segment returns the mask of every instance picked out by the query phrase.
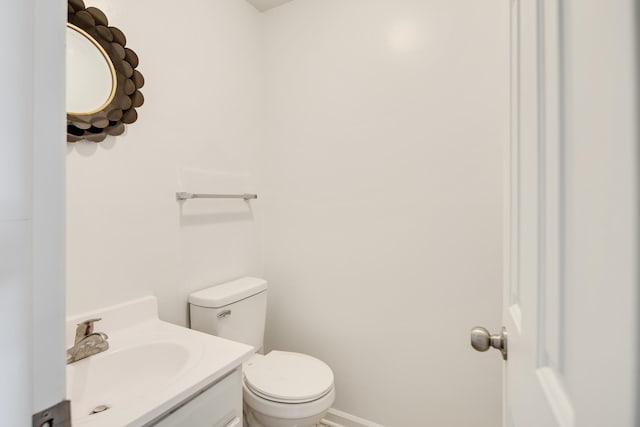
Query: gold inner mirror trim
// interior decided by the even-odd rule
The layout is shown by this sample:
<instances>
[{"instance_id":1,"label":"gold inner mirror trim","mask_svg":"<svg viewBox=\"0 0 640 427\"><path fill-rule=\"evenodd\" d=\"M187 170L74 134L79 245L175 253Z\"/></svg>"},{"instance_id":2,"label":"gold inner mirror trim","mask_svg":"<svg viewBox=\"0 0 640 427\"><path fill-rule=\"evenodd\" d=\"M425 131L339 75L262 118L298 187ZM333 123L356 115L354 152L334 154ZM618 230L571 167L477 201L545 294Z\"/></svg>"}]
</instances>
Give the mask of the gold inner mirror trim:
<instances>
[{"instance_id":1,"label":"gold inner mirror trim","mask_svg":"<svg viewBox=\"0 0 640 427\"><path fill-rule=\"evenodd\" d=\"M68 27L76 31L88 39L100 52L106 61L109 67L112 81L112 86L110 94L106 102L99 107L93 110L85 112L68 112L66 113L81 116L92 115L102 110L112 102L116 94L117 82L116 71L111 59L104 49L90 34L73 24L67 22L67 27Z\"/></svg>"}]
</instances>

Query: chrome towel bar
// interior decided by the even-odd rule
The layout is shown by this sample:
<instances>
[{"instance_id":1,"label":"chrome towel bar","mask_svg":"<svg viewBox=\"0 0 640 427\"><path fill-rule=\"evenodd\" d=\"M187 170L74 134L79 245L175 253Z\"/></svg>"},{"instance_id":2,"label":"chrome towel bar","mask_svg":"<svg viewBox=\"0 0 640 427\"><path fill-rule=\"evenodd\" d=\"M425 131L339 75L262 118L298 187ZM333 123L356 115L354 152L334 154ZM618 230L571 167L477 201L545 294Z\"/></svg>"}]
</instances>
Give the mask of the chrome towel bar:
<instances>
[{"instance_id":1,"label":"chrome towel bar","mask_svg":"<svg viewBox=\"0 0 640 427\"><path fill-rule=\"evenodd\" d=\"M176 192L176 200L180 201L184 200L201 198L220 199L243 199L245 200L256 199L258 198L257 194L247 194L249 193L241 194L202 194L183 192Z\"/></svg>"}]
</instances>

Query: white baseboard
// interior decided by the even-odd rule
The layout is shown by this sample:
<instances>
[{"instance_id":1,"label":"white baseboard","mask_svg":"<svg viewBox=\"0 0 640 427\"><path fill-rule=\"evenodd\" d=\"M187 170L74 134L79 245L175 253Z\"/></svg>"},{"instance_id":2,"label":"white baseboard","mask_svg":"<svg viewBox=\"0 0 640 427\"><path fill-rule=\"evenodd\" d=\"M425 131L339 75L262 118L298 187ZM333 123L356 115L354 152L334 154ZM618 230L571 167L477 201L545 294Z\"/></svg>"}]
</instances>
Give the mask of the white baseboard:
<instances>
[{"instance_id":1,"label":"white baseboard","mask_svg":"<svg viewBox=\"0 0 640 427\"><path fill-rule=\"evenodd\" d=\"M321 423L329 427L385 427L380 424L375 423L355 416L335 409L331 408L322 420Z\"/></svg>"}]
</instances>

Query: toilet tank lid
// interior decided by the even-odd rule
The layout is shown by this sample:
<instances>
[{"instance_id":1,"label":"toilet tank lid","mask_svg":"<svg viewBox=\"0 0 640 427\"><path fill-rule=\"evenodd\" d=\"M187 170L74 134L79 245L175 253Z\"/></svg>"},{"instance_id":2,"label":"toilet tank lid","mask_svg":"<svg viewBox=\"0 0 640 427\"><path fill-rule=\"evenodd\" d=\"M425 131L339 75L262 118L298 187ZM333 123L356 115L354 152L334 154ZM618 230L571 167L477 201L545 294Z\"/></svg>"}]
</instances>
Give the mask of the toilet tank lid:
<instances>
[{"instance_id":1,"label":"toilet tank lid","mask_svg":"<svg viewBox=\"0 0 640 427\"><path fill-rule=\"evenodd\" d=\"M203 307L214 308L222 307L236 302L267 290L267 282L263 279L251 277L244 277L239 279L220 284L192 293L189 297L189 303Z\"/></svg>"}]
</instances>

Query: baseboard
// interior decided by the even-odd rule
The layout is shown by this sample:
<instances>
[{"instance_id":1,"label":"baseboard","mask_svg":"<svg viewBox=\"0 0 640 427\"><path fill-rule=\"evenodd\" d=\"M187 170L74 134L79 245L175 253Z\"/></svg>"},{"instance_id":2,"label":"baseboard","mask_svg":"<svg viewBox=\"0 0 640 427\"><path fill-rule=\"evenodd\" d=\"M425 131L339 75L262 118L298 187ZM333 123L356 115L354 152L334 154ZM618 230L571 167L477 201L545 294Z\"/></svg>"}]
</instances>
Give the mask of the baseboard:
<instances>
[{"instance_id":1,"label":"baseboard","mask_svg":"<svg viewBox=\"0 0 640 427\"><path fill-rule=\"evenodd\" d=\"M380 424L375 423L338 410L331 408L322 420L321 423L329 427L385 427Z\"/></svg>"}]
</instances>

